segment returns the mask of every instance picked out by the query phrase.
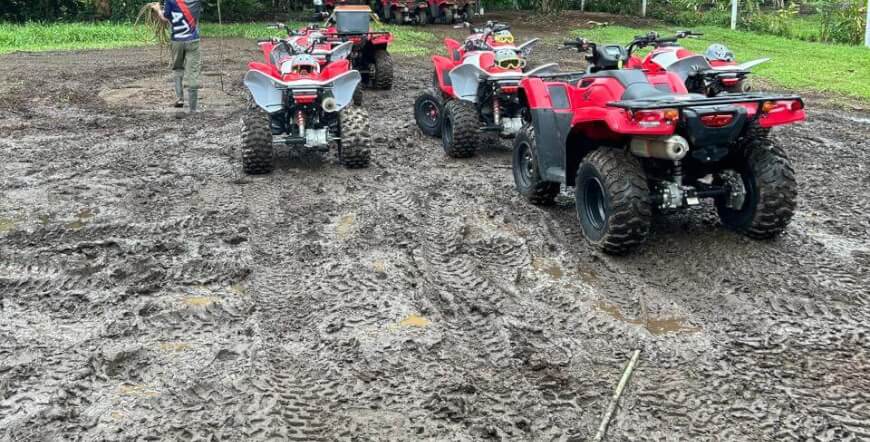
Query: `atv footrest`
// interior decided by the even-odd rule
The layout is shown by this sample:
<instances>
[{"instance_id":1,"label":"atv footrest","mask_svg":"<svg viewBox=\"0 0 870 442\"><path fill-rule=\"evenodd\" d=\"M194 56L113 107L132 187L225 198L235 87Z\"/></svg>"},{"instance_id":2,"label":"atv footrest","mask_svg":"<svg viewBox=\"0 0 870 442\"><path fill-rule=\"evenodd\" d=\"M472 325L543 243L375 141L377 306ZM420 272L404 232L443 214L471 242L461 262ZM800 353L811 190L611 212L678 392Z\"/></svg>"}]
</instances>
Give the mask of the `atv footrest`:
<instances>
[{"instance_id":1,"label":"atv footrest","mask_svg":"<svg viewBox=\"0 0 870 442\"><path fill-rule=\"evenodd\" d=\"M484 126L479 129L479 130L483 132L499 132L503 131L503 127L501 126Z\"/></svg>"},{"instance_id":2,"label":"atv footrest","mask_svg":"<svg viewBox=\"0 0 870 442\"><path fill-rule=\"evenodd\" d=\"M273 142L273 144L283 144L290 145L303 144L306 142L306 138L302 137L294 136L288 136L283 138L276 138Z\"/></svg>"}]
</instances>

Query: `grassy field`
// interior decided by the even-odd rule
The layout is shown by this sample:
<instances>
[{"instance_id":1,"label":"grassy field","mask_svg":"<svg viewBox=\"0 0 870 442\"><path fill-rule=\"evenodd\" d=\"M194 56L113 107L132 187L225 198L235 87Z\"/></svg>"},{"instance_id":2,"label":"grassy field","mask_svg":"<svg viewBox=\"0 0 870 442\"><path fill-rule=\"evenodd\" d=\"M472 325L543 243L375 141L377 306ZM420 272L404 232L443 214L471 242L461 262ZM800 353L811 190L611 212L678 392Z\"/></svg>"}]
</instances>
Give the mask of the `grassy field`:
<instances>
[{"instance_id":1,"label":"grassy field","mask_svg":"<svg viewBox=\"0 0 870 442\"><path fill-rule=\"evenodd\" d=\"M0 23L0 54L18 51L36 51L100 49L150 45L155 44L155 39L150 31L140 26L136 27L129 23L68 23L52 24L32 23L17 25ZM393 32L395 37L391 50L395 53L416 55L428 53L426 47L436 40L434 34L405 27L386 25L377 25L378 28ZM281 31L267 29L263 23L222 24L206 23L202 27L202 37L244 38L251 39L281 35ZM302 23L288 24L295 27L302 27Z\"/></svg>"},{"instance_id":2,"label":"grassy field","mask_svg":"<svg viewBox=\"0 0 870 442\"><path fill-rule=\"evenodd\" d=\"M692 30L705 33L703 37L696 39L684 39L680 43L692 50L703 51L709 44L717 42L726 44L735 54L739 61L747 61L757 58L770 57L771 61L754 68L754 72L771 84L798 91L811 91L828 93L870 101L870 49L864 47L806 42L779 37L712 27L699 27ZM589 30L578 30L571 34L581 36L596 42L626 44L636 35L650 30L615 26ZM673 33L673 29L657 29L661 33Z\"/></svg>"}]
</instances>

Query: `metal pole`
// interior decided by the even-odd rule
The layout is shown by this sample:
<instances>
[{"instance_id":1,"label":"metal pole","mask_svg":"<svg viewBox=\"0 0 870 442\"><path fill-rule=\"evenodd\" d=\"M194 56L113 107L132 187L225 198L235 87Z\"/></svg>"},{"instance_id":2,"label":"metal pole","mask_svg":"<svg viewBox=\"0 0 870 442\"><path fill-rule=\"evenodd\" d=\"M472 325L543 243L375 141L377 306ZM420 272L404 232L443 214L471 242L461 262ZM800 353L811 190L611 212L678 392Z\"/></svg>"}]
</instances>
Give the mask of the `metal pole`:
<instances>
[{"instance_id":1,"label":"metal pole","mask_svg":"<svg viewBox=\"0 0 870 442\"><path fill-rule=\"evenodd\" d=\"M870 48L870 0L868 0L867 14L865 26L865 45Z\"/></svg>"},{"instance_id":2,"label":"metal pole","mask_svg":"<svg viewBox=\"0 0 870 442\"><path fill-rule=\"evenodd\" d=\"M642 0L642 9L641 13L642 17L646 17L647 4L647 0Z\"/></svg>"},{"instance_id":3,"label":"metal pole","mask_svg":"<svg viewBox=\"0 0 870 442\"><path fill-rule=\"evenodd\" d=\"M732 0L731 15L731 28L732 30L736 30L737 20L737 16L738 0Z\"/></svg>"}]
</instances>

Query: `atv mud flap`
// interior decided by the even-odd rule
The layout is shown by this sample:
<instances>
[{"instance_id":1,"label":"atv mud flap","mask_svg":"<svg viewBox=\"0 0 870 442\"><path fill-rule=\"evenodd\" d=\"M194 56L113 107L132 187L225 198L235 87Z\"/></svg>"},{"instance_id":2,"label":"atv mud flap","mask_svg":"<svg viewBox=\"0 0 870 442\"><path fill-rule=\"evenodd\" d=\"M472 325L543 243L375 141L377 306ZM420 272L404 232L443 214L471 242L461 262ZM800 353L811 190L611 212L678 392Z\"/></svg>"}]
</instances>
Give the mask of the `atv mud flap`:
<instances>
[{"instance_id":1,"label":"atv mud flap","mask_svg":"<svg viewBox=\"0 0 870 442\"><path fill-rule=\"evenodd\" d=\"M547 181L562 183L567 183L565 170L567 153L566 148L567 138L571 128L571 122L574 115L570 112L557 112L552 109L532 109L531 113L534 125L536 141L538 146L535 153L537 163L543 179Z\"/></svg>"}]
</instances>

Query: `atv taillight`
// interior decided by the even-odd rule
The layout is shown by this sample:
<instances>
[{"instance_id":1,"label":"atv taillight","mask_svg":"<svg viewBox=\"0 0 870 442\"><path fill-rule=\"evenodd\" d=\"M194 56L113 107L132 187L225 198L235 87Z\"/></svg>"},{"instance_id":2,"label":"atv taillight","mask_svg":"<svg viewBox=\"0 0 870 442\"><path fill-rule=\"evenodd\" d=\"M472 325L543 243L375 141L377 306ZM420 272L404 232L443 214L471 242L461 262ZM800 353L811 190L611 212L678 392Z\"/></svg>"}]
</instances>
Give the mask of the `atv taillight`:
<instances>
[{"instance_id":1,"label":"atv taillight","mask_svg":"<svg viewBox=\"0 0 870 442\"><path fill-rule=\"evenodd\" d=\"M513 94L517 93L518 89L518 86L501 86L500 90L501 90L502 93L509 94Z\"/></svg>"},{"instance_id":2,"label":"atv taillight","mask_svg":"<svg viewBox=\"0 0 870 442\"><path fill-rule=\"evenodd\" d=\"M317 97L316 93L315 95L294 95L293 97L296 104L311 104L315 102Z\"/></svg>"},{"instance_id":3,"label":"atv taillight","mask_svg":"<svg viewBox=\"0 0 870 442\"><path fill-rule=\"evenodd\" d=\"M734 118L734 114L714 114L712 115L707 115L700 117L701 121L705 126L709 127L720 128L726 126L732 122Z\"/></svg>"},{"instance_id":4,"label":"atv taillight","mask_svg":"<svg viewBox=\"0 0 870 442\"><path fill-rule=\"evenodd\" d=\"M667 125L672 125L679 119L679 111L676 109L658 109L656 110L642 110L634 112L632 118L640 127L649 128L660 127L662 124Z\"/></svg>"},{"instance_id":5,"label":"atv taillight","mask_svg":"<svg viewBox=\"0 0 870 442\"><path fill-rule=\"evenodd\" d=\"M787 101L767 101L763 103L760 110L764 114L780 111L787 110L792 112L796 112L804 109L803 103L799 100L791 100Z\"/></svg>"}]
</instances>

